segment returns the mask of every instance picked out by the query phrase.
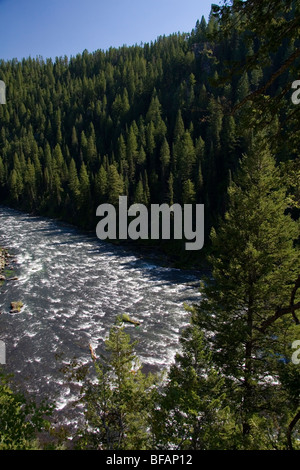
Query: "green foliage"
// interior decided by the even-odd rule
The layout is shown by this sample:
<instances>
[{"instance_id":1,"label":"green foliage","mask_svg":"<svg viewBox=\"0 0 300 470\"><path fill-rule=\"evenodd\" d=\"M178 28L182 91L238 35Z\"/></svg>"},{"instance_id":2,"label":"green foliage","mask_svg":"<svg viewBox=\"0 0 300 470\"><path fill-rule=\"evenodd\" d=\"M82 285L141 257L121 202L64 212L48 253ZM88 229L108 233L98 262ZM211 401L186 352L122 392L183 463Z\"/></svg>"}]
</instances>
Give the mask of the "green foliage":
<instances>
[{"instance_id":1,"label":"green foliage","mask_svg":"<svg viewBox=\"0 0 300 470\"><path fill-rule=\"evenodd\" d=\"M296 413L299 399L288 403L287 388L280 381L281 361L289 362L291 354L291 338L298 322L291 301L292 295L297 285L300 268L299 248L295 243L299 236L299 224L286 213L287 207L286 190L282 185L277 168L268 148L266 138L259 134L253 141L249 153L242 159L236 182L232 182L229 188L229 207L217 230L212 230L212 252L210 258L213 279L203 286L203 299L198 307L193 308L193 322L200 328L210 334L210 344L214 362L221 368L226 380L226 390L230 391L230 399L236 408L236 420L241 426L241 448L274 448L282 446L282 436L275 437L276 420L280 421L281 432L287 436L289 414Z\"/></svg>"},{"instance_id":2,"label":"green foliage","mask_svg":"<svg viewBox=\"0 0 300 470\"><path fill-rule=\"evenodd\" d=\"M300 54L299 42L300 24L300 8L298 0L275 0L271 2L267 0L248 0L244 2L228 0L224 0L222 6L213 5L214 15L218 20L220 25L218 36L219 41L227 43L231 36L234 28L236 37L241 37L244 47L238 57L229 57L222 73L219 78L219 85L239 80L239 88L238 99L233 108L236 114L237 110L244 115L246 125L259 129L263 126L275 125L278 117L283 121L273 142L276 149L279 145L284 154L289 153L288 158L290 159L294 153L293 136L298 133L298 126L300 107L296 107L291 104L291 85L298 77ZM256 111L249 114L248 108L244 106L248 103ZM299 135L297 139L299 144Z\"/></svg>"},{"instance_id":3,"label":"green foliage","mask_svg":"<svg viewBox=\"0 0 300 470\"><path fill-rule=\"evenodd\" d=\"M9 378L0 371L0 450L39 450L43 448L38 439L38 433L45 431L49 431L50 427L50 423L47 418L52 414L52 407L44 403L38 407L33 401L29 401L20 392L14 392L9 384Z\"/></svg>"},{"instance_id":4,"label":"green foliage","mask_svg":"<svg viewBox=\"0 0 300 470\"><path fill-rule=\"evenodd\" d=\"M153 443L149 431L150 414L153 407L153 397L159 378L142 372L142 367L135 353L134 348L136 344L131 342L130 337L125 331L122 317L118 317L105 342L105 352L98 360L92 351L94 373L92 379L85 373L81 376L82 370L81 366L71 370L73 375L83 382L81 390L81 401L84 405L85 419L85 427L78 432L79 437L78 446L82 449L123 450L141 450L150 449Z\"/></svg>"},{"instance_id":5,"label":"green foliage","mask_svg":"<svg viewBox=\"0 0 300 470\"><path fill-rule=\"evenodd\" d=\"M175 363L171 368L167 382L160 394L153 418L153 428L157 446L161 449L200 450L212 450L233 448L237 432L232 418L230 409L226 404L224 381L221 374L212 362L211 355L208 349L206 339L198 327L194 326L186 329L182 335L180 342L182 351L176 355Z\"/></svg>"},{"instance_id":6,"label":"green foliage","mask_svg":"<svg viewBox=\"0 0 300 470\"><path fill-rule=\"evenodd\" d=\"M83 381L81 399L84 405L86 425L80 432L79 447L86 449L211 449L299 449L299 368L290 362L291 344L297 337L299 326L299 223L300 194L299 185L299 106L293 106L290 97L291 83L298 78L300 54L299 43L300 21L299 1L291 0L224 0L222 8L214 5L208 23L202 18L191 33L160 37L150 44L78 54L75 58L39 59L0 61L0 76L7 84L7 105L0 107L0 201L18 208L64 219L88 229L95 229L96 206L107 201L117 206L119 195L127 194L130 203L206 203L206 234L211 233L210 261L212 276L202 287L202 302L191 309L192 324L181 336L181 349L165 383L158 386L158 378L144 374L120 318L114 325L105 344L105 355L98 360L93 356L93 380L79 367L72 375ZM43 427L42 411L12 392L5 380L0 378L0 445L2 449L36 448L36 431Z\"/></svg>"}]
</instances>

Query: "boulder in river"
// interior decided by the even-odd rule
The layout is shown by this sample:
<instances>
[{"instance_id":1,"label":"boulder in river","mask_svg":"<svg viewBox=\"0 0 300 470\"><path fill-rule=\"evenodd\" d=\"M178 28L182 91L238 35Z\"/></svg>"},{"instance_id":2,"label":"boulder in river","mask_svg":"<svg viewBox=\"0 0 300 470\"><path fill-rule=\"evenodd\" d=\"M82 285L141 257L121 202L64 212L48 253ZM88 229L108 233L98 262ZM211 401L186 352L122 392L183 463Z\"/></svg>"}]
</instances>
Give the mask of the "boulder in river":
<instances>
[{"instance_id":1,"label":"boulder in river","mask_svg":"<svg viewBox=\"0 0 300 470\"><path fill-rule=\"evenodd\" d=\"M122 321L128 323L134 324L135 326L139 326L140 324L141 323L137 321L130 318L129 315L125 314L123 314L122 317Z\"/></svg>"},{"instance_id":2,"label":"boulder in river","mask_svg":"<svg viewBox=\"0 0 300 470\"><path fill-rule=\"evenodd\" d=\"M20 301L13 301L15 302L11 302L11 308L10 313L19 313L22 307L23 307L23 303Z\"/></svg>"}]
</instances>

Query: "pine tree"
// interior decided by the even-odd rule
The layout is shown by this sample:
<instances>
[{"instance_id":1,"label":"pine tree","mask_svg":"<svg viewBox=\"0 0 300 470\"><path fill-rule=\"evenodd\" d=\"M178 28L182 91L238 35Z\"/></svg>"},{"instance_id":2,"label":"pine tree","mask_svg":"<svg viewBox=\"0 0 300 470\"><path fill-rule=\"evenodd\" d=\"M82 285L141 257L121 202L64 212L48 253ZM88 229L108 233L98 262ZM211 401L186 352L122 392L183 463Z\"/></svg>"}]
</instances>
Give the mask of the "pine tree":
<instances>
[{"instance_id":1,"label":"pine tree","mask_svg":"<svg viewBox=\"0 0 300 470\"><path fill-rule=\"evenodd\" d=\"M126 152L127 160L129 168L129 177L131 181L134 181L135 171L135 163L138 157L138 147L136 134L133 125L131 125L128 133L126 145Z\"/></svg>"},{"instance_id":2,"label":"pine tree","mask_svg":"<svg viewBox=\"0 0 300 470\"><path fill-rule=\"evenodd\" d=\"M192 204L196 202L196 193L195 189L194 184L190 179L186 180L185 180L183 184L182 194L182 198L183 204Z\"/></svg>"},{"instance_id":3,"label":"pine tree","mask_svg":"<svg viewBox=\"0 0 300 470\"><path fill-rule=\"evenodd\" d=\"M194 146L192 138L190 133L187 129L179 140L178 139L174 146L173 150L175 159L177 163L177 169L179 173L180 177L183 181L189 179L191 179L193 175L193 171L196 160L196 155Z\"/></svg>"},{"instance_id":4,"label":"pine tree","mask_svg":"<svg viewBox=\"0 0 300 470\"><path fill-rule=\"evenodd\" d=\"M170 163L170 150L168 142L166 138L164 138L164 140L160 150L160 159L162 167L162 176L164 177L166 169L167 169Z\"/></svg>"},{"instance_id":5,"label":"pine tree","mask_svg":"<svg viewBox=\"0 0 300 470\"><path fill-rule=\"evenodd\" d=\"M175 125L174 130L174 142L175 142L183 136L185 129L184 122L183 122L181 110L179 109L177 113Z\"/></svg>"},{"instance_id":6,"label":"pine tree","mask_svg":"<svg viewBox=\"0 0 300 470\"><path fill-rule=\"evenodd\" d=\"M140 364L135 352L136 343L131 343L130 336L126 333L122 318L118 317L115 323L109 331L109 335L105 342L105 353L98 359L92 350L93 363L96 379L96 383L85 378L83 384L81 393L82 397L81 401L84 403L86 424L85 428L79 432L80 436L79 446L84 449L105 450L145 450L151 448L151 436L149 432L150 414L153 408L153 400L155 377L150 374L146 375L142 372Z\"/></svg>"},{"instance_id":7,"label":"pine tree","mask_svg":"<svg viewBox=\"0 0 300 470\"><path fill-rule=\"evenodd\" d=\"M32 399L28 400L23 393L14 391L14 387L10 382L9 376L0 371L0 450L4 451L23 450L43 450L43 443L38 441L38 437L40 433L44 433L44 440L48 435L50 426L49 417L52 413L53 409L53 405L48 404L44 401L38 405Z\"/></svg>"},{"instance_id":8,"label":"pine tree","mask_svg":"<svg viewBox=\"0 0 300 470\"><path fill-rule=\"evenodd\" d=\"M134 197L134 203L146 204L147 202L144 191L143 181L142 178L140 178L136 186Z\"/></svg>"},{"instance_id":9,"label":"pine tree","mask_svg":"<svg viewBox=\"0 0 300 470\"><path fill-rule=\"evenodd\" d=\"M68 188L69 186L71 200L73 204L72 204L74 208L75 211L78 207L80 196L80 186L76 165L74 160L72 157L69 168L68 181Z\"/></svg>"},{"instance_id":10,"label":"pine tree","mask_svg":"<svg viewBox=\"0 0 300 470\"><path fill-rule=\"evenodd\" d=\"M204 335L197 326L186 328L180 339L182 352L176 355L175 362L171 367L166 383L159 395L157 405L153 415L153 431L155 436L156 446L161 449L200 450L223 450L234 446L236 430L229 409L226 405L226 398L224 390L224 380L213 363Z\"/></svg>"},{"instance_id":11,"label":"pine tree","mask_svg":"<svg viewBox=\"0 0 300 470\"><path fill-rule=\"evenodd\" d=\"M273 442L268 437L270 432L276 441L276 423L280 421L287 431L288 417L296 411L286 402L287 394L279 379L279 357L285 357L288 347L284 332L293 330L296 317L290 300L299 275L299 251L294 244L299 235L299 225L286 213L287 202L275 163L264 136L258 135L247 154L242 160L236 183L232 182L229 191L229 208L217 231L212 231L213 252L210 258L213 278L203 288L203 299L198 308L193 309L193 320L198 327L211 334L211 348L214 360L222 370L233 406L236 410L236 419L241 427L241 448L272 448ZM283 442L276 442L279 447Z\"/></svg>"},{"instance_id":12,"label":"pine tree","mask_svg":"<svg viewBox=\"0 0 300 470\"><path fill-rule=\"evenodd\" d=\"M27 209L31 210L36 207L35 206L37 197L36 178L35 169L33 164L29 158L27 164L24 177L24 190L26 205Z\"/></svg>"},{"instance_id":13,"label":"pine tree","mask_svg":"<svg viewBox=\"0 0 300 470\"><path fill-rule=\"evenodd\" d=\"M94 169L97 158L97 152L96 141L95 132L93 132L89 137L87 141L86 156L86 164L87 164L89 168Z\"/></svg>"},{"instance_id":14,"label":"pine tree","mask_svg":"<svg viewBox=\"0 0 300 470\"><path fill-rule=\"evenodd\" d=\"M137 159L137 163L142 166L146 163L147 157L143 146L141 146L139 150L138 156Z\"/></svg>"},{"instance_id":15,"label":"pine tree","mask_svg":"<svg viewBox=\"0 0 300 470\"><path fill-rule=\"evenodd\" d=\"M107 173L102 164L95 178L95 194L96 204L104 203L107 193Z\"/></svg>"},{"instance_id":16,"label":"pine tree","mask_svg":"<svg viewBox=\"0 0 300 470\"><path fill-rule=\"evenodd\" d=\"M79 213L80 217L80 225L84 227L88 227L90 221L92 209L91 193L90 182L86 166L83 161L80 170L79 176L80 192L79 190L80 197L79 201L80 209Z\"/></svg>"},{"instance_id":17,"label":"pine tree","mask_svg":"<svg viewBox=\"0 0 300 470\"><path fill-rule=\"evenodd\" d=\"M155 134L155 130L154 125L152 121L150 121L147 126L146 129L146 152L149 156L151 160L150 161L151 166L155 165L154 164L153 159L154 153L155 147L156 149Z\"/></svg>"},{"instance_id":18,"label":"pine tree","mask_svg":"<svg viewBox=\"0 0 300 470\"><path fill-rule=\"evenodd\" d=\"M156 128L161 119L161 105L157 96L153 96L148 111L146 115L146 124L150 123L148 122L153 122Z\"/></svg>"},{"instance_id":19,"label":"pine tree","mask_svg":"<svg viewBox=\"0 0 300 470\"><path fill-rule=\"evenodd\" d=\"M236 99L238 103L243 101L249 94L250 90L250 85L249 81L248 74L245 72L240 79L238 83Z\"/></svg>"},{"instance_id":20,"label":"pine tree","mask_svg":"<svg viewBox=\"0 0 300 470\"><path fill-rule=\"evenodd\" d=\"M121 175L119 175L118 171L115 165L110 165L108 171L108 175L107 179L108 183L108 201L110 204L117 205L119 201L119 196L124 194L123 193L124 189L124 184L123 179Z\"/></svg>"},{"instance_id":21,"label":"pine tree","mask_svg":"<svg viewBox=\"0 0 300 470\"><path fill-rule=\"evenodd\" d=\"M18 202L20 194L21 194L20 188L18 182L18 174L16 170L14 169L13 169L10 174L9 180L8 185L9 183L9 190L10 198L13 204Z\"/></svg>"},{"instance_id":22,"label":"pine tree","mask_svg":"<svg viewBox=\"0 0 300 470\"><path fill-rule=\"evenodd\" d=\"M78 153L78 141L77 132L75 126L73 126L72 129L71 143L72 149L76 155L77 151Z\"/></svg>"},{"instance_id":23,"label":"pine tree","mask_svg":"<svg viewBox=\"0 0 300 470\"><path fill-rule=\"evenodd\" d=\"M173 174L171 171L168 181L168 202L171 207L174 203L174 179Z\"/></svg>"}]
</instances>

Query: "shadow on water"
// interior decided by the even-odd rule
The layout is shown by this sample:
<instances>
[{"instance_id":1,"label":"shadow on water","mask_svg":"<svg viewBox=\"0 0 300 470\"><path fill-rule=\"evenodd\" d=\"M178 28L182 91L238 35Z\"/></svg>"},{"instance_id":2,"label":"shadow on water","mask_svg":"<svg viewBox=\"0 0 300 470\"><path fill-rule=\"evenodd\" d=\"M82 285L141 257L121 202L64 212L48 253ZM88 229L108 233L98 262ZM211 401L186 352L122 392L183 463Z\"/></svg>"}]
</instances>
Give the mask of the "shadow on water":
<instances>
[{"instance_id":1,"label":"shadow on water","mask_svg":"<svg viewBox=\"0 0 300 470\"><path fill-rule=\"evenodd\" d=\"M201 271L191 270L183 270L168 266L165 257L160 255L153 249L143 251L140 247L118 245L105 241L99 240L94 233L85 231L65 222L28 214L12 209L6 207L0 206L0 210L3 209L5 217L14 217L18 216L21 222L30 223L32 233L40 233L48 238L67 237L67 240L56 240L50 243L53 247L66 246L72 244L72 241L82 244L84 253L93 258L98 256L118 257L120 261L119 265L126 270L143 270L143 276L153 281L158 280L160 285L181 284L185 284L194 285L197 290L197 283L201 276ZM39 226L40 222L48 225L44 227ZM90 244L94 245L91 249ZM128 257L134 258L129 260Z\"/></svg>"}]
</instances>

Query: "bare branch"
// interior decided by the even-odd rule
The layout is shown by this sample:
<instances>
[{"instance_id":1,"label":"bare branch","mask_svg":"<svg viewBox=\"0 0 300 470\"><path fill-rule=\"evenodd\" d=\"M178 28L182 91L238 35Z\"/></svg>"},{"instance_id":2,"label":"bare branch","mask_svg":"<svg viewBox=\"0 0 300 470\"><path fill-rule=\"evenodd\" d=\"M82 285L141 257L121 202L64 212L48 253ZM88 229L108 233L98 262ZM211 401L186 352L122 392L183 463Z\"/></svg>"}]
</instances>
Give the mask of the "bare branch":
<instances>
[{"instance_id":1,"label":"bare branch","mask_svg":"<svg viewBox=\"0 0 300 470\"><path fill-rule=\"evenodd\" d=\"M300 419L300 410L299 410L296 415L291 422L288 427L287 435L288 443L289 450L294 450L293 447L292 440L291 438L292 432L295 427Z\"/></svg>"},{"instance_id":2,"label":"bare branch","mask_svg":"<svg viewBox=\"0 0 300 470\"><path fill-rule=\"evenodd\" d=\"M298 57L300 57L300 49L297 49L282 65L271 77L265 85L264 85L247 96L239 103L233 108L232 113L233 114L239 109L244 106L246 102L251 101L253 101L257 96L261 95L266 92L269 87L273 84L275 80L285 72Z\"/></svg>"},{"instance_id":3,"label":"bare branch","mask_svg":"<svg viewBox=\"0 0 300 470\"><path fill-rule=\"evenodd\" d=\"M262 323L261 327L257 329L263 333L265 332L267 328L280 318L288 314L292 314L294 320L297 326L300 322L296 315L296 310L300 309L300 302L296 303L297 304L294 303L296 295L297 290L300 288L300 274L298 278L296 281L292 291L291 296L290 305L286 307L280 308L278 309L274 315L270 317Z\"/></svg>"}]
</instances>

